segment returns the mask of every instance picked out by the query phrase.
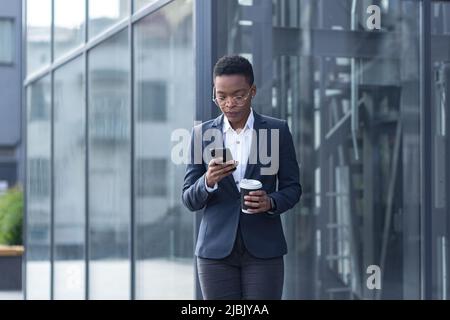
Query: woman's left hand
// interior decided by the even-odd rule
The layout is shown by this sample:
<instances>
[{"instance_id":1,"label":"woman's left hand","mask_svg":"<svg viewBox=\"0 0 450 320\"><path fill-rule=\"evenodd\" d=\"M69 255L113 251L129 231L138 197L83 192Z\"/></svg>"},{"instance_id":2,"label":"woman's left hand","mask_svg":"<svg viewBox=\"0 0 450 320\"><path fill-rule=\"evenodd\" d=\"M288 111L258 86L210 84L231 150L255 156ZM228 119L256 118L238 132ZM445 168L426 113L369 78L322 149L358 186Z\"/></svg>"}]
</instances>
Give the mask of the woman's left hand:
<instances>
[{"instance_id":1,"label":"woman's left hand","mask_svg":"<svg viewBox=\"0 0 450 320\"><path fill-rule=\"evenodd\" d=\"M263 213L269 211L271 208L271 203L270 199L267 194L264 190L259 190L255 191L251 191L248 195L244 196L245 204L245 205L249 207L248 212L251 213Z\"/></svg>"}]
</instances>

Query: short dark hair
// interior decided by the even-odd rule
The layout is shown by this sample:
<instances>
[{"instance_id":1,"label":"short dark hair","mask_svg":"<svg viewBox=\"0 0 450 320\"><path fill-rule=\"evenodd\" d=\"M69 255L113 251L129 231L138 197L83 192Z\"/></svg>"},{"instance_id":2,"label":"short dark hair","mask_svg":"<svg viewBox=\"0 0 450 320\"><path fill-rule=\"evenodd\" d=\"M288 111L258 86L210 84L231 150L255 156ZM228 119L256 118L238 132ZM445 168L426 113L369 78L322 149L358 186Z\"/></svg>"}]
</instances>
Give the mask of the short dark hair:
<instances>
[{"instance_id":1,"label":"short dark hair","mask_svg":"<svg viewBox=\"0 0 450 320\"><path fill-rule=\"evenodd\" d=\"M214 80L217 76L228 75L232 75L236 74L245 76L246 79L250 86L252 86L254 82L254 75L252 66L250 62L245 58L241 56L237 55L227 55L219 59L215 65L214 70Z\"/></svg>"}]
</instances>

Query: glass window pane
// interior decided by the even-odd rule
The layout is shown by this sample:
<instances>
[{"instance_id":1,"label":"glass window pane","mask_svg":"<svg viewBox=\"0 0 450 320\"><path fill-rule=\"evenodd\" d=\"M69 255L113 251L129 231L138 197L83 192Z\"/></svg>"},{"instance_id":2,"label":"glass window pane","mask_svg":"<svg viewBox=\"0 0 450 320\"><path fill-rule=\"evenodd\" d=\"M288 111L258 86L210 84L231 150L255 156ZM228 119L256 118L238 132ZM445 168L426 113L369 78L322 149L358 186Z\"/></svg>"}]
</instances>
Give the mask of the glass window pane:
<instances>
[{"instance_id":1,"label":"glass window pane","mask_svg":"<svg viewBox=\"0 0 450 320\"><path fill-rule=\"evenodd\" d=\"M55 72L54 84L55 88L54 93L54 243L54 293L55 299L84 299L85 291L85 265L84 261L85 247L85 157L86 150L85 141L84 72L83 60L80 57L59 69Z\"/></svg>"},{"instance_id":2,"label":"glass window pane","mask_svg":"<svg viewBox=\"0 0 450 320\"><path fill-rule=\"evenodd\" d=\"M51 0L27 0L27 69L27 73L29 74L50 63L51 55Z\"/></svg>"},{"instance_id":3,"label":"glass window pane","mask_svg":"<svg viewBox=\"0 0 450 320\"><path fill-rule=\"evenodd\" d=\"M54 3L55 26L54 35L55 39L54 42L55 58L78 46L84 42L85 30L85 0L73 0L69 1L65 0L55 0Z\"/></svg>"},{"instance_id":4,"label":"glass window pane","mask_svg":"<svg viewBox=\"0 0 450 320\"><path fill-rule=\"evenodd\" d=\"M5 64L9 64L13 62L14 48L14 36L13 32L14 24L12 19L8 19L0 18L0 64L4 63Z\"/></svg>"},{"instance_id":5,"label":"glass window pane","mask_svg":"<svg viewBox=\"0 0 450 320\"><path fill-rule=\"evenodd\" d=\"M91 51L89 56L89 188L90 244L90 281L89 285L90 297L94 299L130 299L130 262L129 241L130 219L130 166L131 158L130 135L130 94L129 89L130 65L128 39L128 31L124 30Z\"/></svg>"},{"instance_id":6,"label":"glass window pane","mask_svg":"<svg viewBox=\"0 0 450 320\"><path fill-rule=\"evenodd\" d=\"M50 222L51 200L51 112L51 92L50 75L27 87L27 94L27 171L27 226L26 277L27 299L50 299Z\"/></svg>"},{"instance_id":7,"label":"glass window pane","mask_svg":"<svg viewBox=\"0 0 450 320\"><path fill-rule=\"evenodd\" d=\"M157 2L159 0L133 0L134 2L134 7L135 11L136 11L144 7L153 3Z\"/></svg>"},{"instance_id":8,"label":"glass window pane","mask_svg":"<svg viewBox=\"0 0 450 320\"><path fill-rule=\"evenodd\" d=\"M136 298L141 299L194 299L193 238L193 217L181 203L180 196L185 171L185 167L171 161L171 133L178 129L186 130L188 137L195 113L195 82L193 62L193 29L192 25L193 3L189 0L177 0L139 22L135 30L135 107L136 113L135 140L135 182L136 238ZM183 74L180 78L180 69Z\"/></svg>"},{"instance_id":9,"label":"glass window pane","mask_svg":"<svg viewBox=\"0 0 450 320\"><path fill-rule=\"evenodd\" d=\"M115 24L130 14L130 0L89 0L89 37L93 37Z\"/></svg>"}]
</instances>

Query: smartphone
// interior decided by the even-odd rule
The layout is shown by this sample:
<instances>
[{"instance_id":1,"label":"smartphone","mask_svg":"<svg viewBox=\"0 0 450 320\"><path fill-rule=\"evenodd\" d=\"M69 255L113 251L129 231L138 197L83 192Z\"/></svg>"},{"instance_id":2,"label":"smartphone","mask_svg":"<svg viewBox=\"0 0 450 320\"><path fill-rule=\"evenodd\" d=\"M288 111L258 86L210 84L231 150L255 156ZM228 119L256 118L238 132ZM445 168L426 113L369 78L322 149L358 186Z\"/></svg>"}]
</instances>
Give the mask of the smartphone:
<instances>
[{"instance_id":1,"label":"smartphone","mask_svg":"<svg viewBox=\"0 0 450 320\"><path fill-rule=\"evenodd\" d=\"M222 158L224 162L225 162L229 161L234 159L233 158L231 152L229 148L212 148L214 149L210 149L212 159L213 158L223 157ZM233 170L234 170L237 168L235 167Z\"/></svg>"}]
</instances>

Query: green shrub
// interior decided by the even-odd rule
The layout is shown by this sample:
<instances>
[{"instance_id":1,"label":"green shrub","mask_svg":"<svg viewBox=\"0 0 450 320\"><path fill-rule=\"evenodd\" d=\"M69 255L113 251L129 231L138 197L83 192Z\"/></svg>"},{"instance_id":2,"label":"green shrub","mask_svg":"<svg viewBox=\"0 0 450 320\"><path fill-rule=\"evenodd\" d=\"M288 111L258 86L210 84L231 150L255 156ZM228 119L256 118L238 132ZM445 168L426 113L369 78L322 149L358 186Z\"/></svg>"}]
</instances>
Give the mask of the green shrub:
<instances>
[{"instance_id":1,"label":"green shrub","mask_svg":"<svg viewBox=\"0 0 450 320\"><path fill-rule=\"evenodd\" d=\"M19 187L15 187L8 190L4 195L0 196L0 244L7 245L22 245L22 233L23 211L23 192Z\"/></svg>"}]
</instances>

